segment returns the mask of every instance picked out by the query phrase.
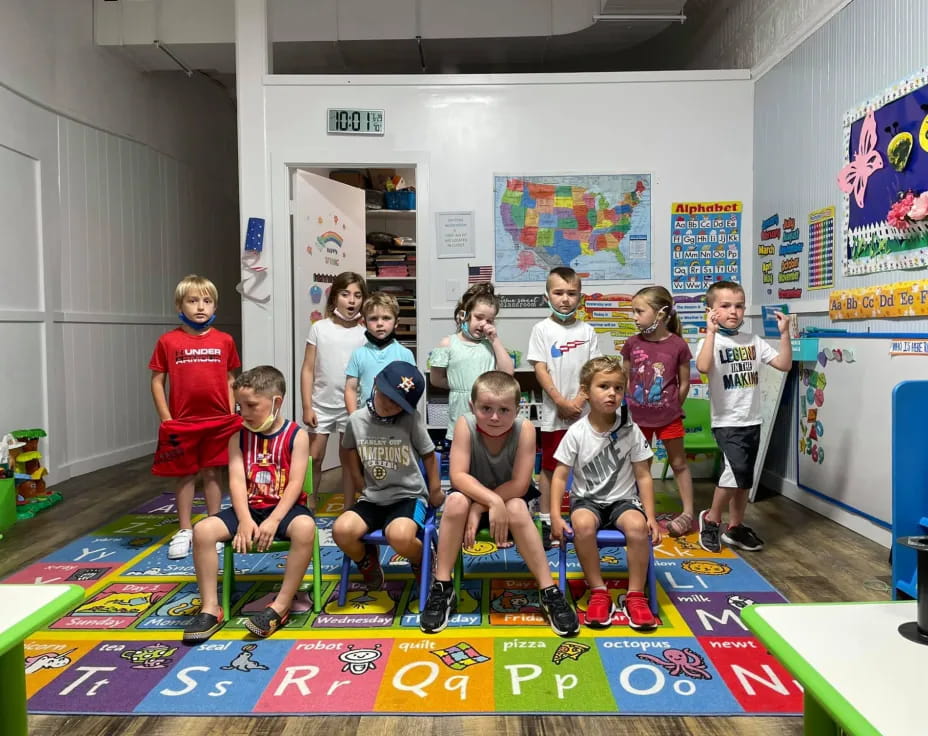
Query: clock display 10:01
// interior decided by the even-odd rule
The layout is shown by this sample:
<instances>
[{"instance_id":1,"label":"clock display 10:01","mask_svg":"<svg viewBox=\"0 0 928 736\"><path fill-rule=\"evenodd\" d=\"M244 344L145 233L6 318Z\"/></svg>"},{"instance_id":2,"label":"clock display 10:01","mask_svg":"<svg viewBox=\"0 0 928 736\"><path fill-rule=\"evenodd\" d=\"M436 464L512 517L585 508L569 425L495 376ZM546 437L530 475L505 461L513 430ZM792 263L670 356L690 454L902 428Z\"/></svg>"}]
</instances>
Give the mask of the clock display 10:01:
<instances>
[{"instance_id":1,"label":"clock display 10:01","mask_svg":"<svg viewBox=\"0 0 928 736\"><path fill-rule=\"evenodd\" d=\"M342 109L327 109L327 133L334 134L383 135L384 131L384 114L382 110Z\"/></svg>"}]
</instances>

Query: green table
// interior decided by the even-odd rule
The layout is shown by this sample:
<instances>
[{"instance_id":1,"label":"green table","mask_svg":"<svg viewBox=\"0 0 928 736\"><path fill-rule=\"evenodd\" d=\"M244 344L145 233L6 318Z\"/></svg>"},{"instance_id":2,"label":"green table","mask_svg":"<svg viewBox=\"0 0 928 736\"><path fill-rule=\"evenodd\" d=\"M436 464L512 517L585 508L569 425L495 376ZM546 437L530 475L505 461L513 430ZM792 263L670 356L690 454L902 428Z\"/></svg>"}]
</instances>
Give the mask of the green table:
<instances>
[{"instance_id":1,"label":"green table","mask_svg":"<svg viewBox=\"0 0 928 736\"><path fill-rule=\"evenodd\" d=\"M741 612L742 620L804 688L804 733L808 736L835 736L842 732L856 736L911 736L928 733L928 711L925 707L925 673L928 668L928 647L906 640L898 631L899 625L916 619L916 601L889 602L751 605Z\"/></svg>"},{"instance_id":2,"label":"green table","mask_svg":"<svg viewBox=\"0 0 928 736\"><path fill-rule=\"evenodd\" d=\"M24 640L30 635L61 616L82 602L85 590L78 585L25 585L12 584L0 586L0 684L0 720L6 724L2 732L11 736L27 736L28 730L26 703Z\"/></svg>"}]
</instances>

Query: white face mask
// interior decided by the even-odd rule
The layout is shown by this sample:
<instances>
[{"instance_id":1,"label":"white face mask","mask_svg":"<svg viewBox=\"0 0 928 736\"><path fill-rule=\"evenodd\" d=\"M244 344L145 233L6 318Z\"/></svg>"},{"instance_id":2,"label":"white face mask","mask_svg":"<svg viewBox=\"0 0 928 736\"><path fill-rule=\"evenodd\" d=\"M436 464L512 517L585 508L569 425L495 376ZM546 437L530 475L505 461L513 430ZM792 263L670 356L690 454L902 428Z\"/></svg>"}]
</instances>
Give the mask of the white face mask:
<instances>
[{"instance_id":1,"label":"white face mask","mask_svg":"<svg viewBox=\"0 0 928 736\"><path fill-rule=\"evenodd\" d=\"M344 315L336 308L332 311L338 318L345 322L357 321L360 316L360 312L355 315L355 316L350 318Z\"/></svg>"},{"instance_id":2,"label":"white face mask","mask_svg":"<svg viewBox=\"0 0 928 736\"><path fill-rule=\"evenodd\" d=\"M243 426L250 431L256 433L260 434L265 432L273 426L278 416L282 403L282 398L283 397L274 397L272 400L272 411L264 421L259 426L253 426L243 422ZM281 399L275 411L274 404L274 400L278 398Z\"/></svg>"},{"instance_id":3,"label":"white face mask","mask_svg":"<svg viewBox=\"0 0 928 736\"><path fill-rule=\"evenodd\" d=\"M649 326L640 328L639 333L645 335L653 334L661 326L661 315L666 311L666 307L661 307L657 313L654 322Z\"/></svg>"}]
</instances>

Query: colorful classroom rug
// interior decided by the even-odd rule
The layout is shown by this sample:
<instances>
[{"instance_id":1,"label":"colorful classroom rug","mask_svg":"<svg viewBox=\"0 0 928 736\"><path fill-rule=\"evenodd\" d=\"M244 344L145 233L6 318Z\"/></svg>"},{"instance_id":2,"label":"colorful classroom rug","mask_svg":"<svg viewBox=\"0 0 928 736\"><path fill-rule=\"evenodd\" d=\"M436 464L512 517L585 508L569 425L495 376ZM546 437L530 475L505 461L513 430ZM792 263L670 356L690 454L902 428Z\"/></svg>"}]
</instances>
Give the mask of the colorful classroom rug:
<instances>
[{"instance_id":1,"label":"colorful classroom rug","mask_svg":"<svg viewBox=\"0 0 928 736\"><path fill-rule=\"evenodd\" d=\"M667 539L655 550L661 626L654 632L633 632L620 612L609 629L597 631L584 627L576 639L556 638L540 614L536 589L516 551L485 543L465 556L465 580L458 612L442 634L428 637L418 630L418 607L405 561L383 547L382 560L388 578L384 590L369 593L353 580L344 608L337 603L341 554L331 541L331 526L340 507L340 497L322 497L320 518L324 610L313 614L309 576L295 602L290 624L267 640L254 639L243 626L242 617L265 607L283 570L285 553L236 555L237 577L232 620L208 642L189 647L180 643L181 631L200 605L191 560L167 560L167 542L176 527L173 496L163 496L4 580L9 583L75 582L87 589L84 603L25 642L29 712L65 714L359 714L560 713L682 715L800 715L803 697L798 685L741 624L739 610L749 603L786 601L745 560L728 550L713 556L699 549L695 534L680 540ZM614 595L624 591L625 550L604 547L601 559ZM569 556L569 586L582 620L587 595L572 547ZM557 550L548 553L552 571L557 569Z\"/></svg>"}]
</instances>

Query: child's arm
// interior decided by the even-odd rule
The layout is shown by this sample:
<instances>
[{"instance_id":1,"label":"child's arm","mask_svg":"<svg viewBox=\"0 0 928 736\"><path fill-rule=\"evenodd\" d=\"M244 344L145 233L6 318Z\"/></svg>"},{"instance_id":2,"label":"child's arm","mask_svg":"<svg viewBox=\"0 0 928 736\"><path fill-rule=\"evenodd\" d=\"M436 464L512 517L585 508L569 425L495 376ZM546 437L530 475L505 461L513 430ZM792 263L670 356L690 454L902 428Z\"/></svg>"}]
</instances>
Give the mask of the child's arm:
<instances>
[{"instance_id":1,"label":"child's arm","mask_svg":"<svg viewBox=\"0 0 928 736\"><path fill-rule=\"evenodd\" d=\"M490 531L498 545L504 544L508 537L508 517L503 499L497 492L486 487L470 474L471 439L465 416L460 416L455 426L455 439L452 444L449 462L449 473L452 488L462 493L475 503L485 507L490 515Z\"/></svg>"},{"instance_id":2,"label":"child's arm","mask_svg":"<svg viewBox=\"0 0 928 736\"><path fill-rule=\"evenodd\" d=\"M561 504L566 488L569 472L568 466L559 462L552 476L550 495L550 519L551 535L553 539L563 540L564 531L573 532L569 525L565 522L561 514Z\"/></svg>"},{"instance_id":3,"label":"child's arm","mask_svg":"<svg viewBox=\"0 0 928 736\"><path fill-rule=\"evenodd\" d=\"M520 432L511 479L497 486L495 493L505 501L524 496L531 483L535 460L536 448L536 440L535 429L531 422L523 421Z\"/></svg>"},{"instance_id":4,"label":"child's arm","mask_svg":"<svg viewBox=\"0 0 928 736\"><path fill-rule=\"evenodd\" d=\"M166 372L153 371L151 379L151 391L156 411L161 422L168 421L172 419L168 405L165 387L167 376Z\"/></svg>"},{"instance_id":5,"label":"child's arm","mask_svg":"<svg viewBox=\"0 0 928 736\"><path fill-rule=\"evenodd\" d=\"M348 376L346 380L344 392L346 408L349 414L353 413L358 407L358 401L359 379L353 376Z\"/></svg>"},{"instance_id":6,"label":"child's arm","mask_svg":"<svg viewBox=\"0 0 928 736\"><path fill-rule=\"evenodd\" d=\"M678 370L678 382L679 386L678 390L680 406L682 407L684 402L688 395L690 388L690 363L688 359L680 363Z\"/></svg>"},{"instance_id":7,"label":"child's arm","mask_svg":"<svg viewBox=\"0 0 928 736\"><path fill-rule=\"evenodd\" d=\"M294 437L290 463L290 473L287 484L276 505L269 515L258 527L255 546L258 552L266 551L274 540L280 522L293 507L302 493L305 476L307 469L309 453L309 438L307 433L303 431L297 431Z\"/></svg>"},{"instance_id":8,"label":"child's arm","mask_svg":"<svg viewBox=\"0 0 928 736\"><path fill-rule=\"evenodd\" d=\"M512 360L496 330L495 325L487 325L484 329L484 334L489 341L496 360L496 370L504 372L510 375L514 375L514 365Z\"/></svg>"},{"instance_id":9,"label":"child's arm","mask_svg":"<svg viewBox=\"0 0 928 736\"><path fill-rule=\"evenodd\" d=\"M444 494L442 490L437 459L434 451L422 456L422 460L426 473L426 479L429 492L429 501L430 505L436 508L440 507L444 501Z\"/></svg>"},{"instance_id":10,"label":"child's arm","mask_svg":"<svg viewBox=\"0 0 928 736\"><path fill-rule=\"evenodd\" d=\"M302 418L305 425L312 428L317 427L317 419L311 403L314 381L314 375L316 351L316 345L307 342L304 352L304 356L301 368L301 375L300 382L301 386Z\"/></svg>"},{"instance_id":11,"label":"child's arm","mask_svg":"<svg viewBox=\"0 0 928 736\"><path fill-rule=\"evenodd\" d=\"M534 361L534 367L535 375L540 387L555 403L558 415L562 418L568 420L573 420L579 417L582 412L582 407L586 399L582 392L573 400L566 399L556 386L548 370L545 361Z\"/></svg>"},{"instance_id":12,"label":"child's arm","mask_svg":"<svg viewBox=\"0 0 928 736\"><path fill-rule=\"evenodd\" d=\"M715 336L718 328L717 321L714 310L709 308L706 314L706 336L703 341L696 359L696 366L698 371L703 374L708 374L713 366L714 342Z\"/></svg>"},{"instance_id":13,"label":"child's arm","mask_svg":"<svg viewBox=\"0 0 928 736\"><path fill-rule=\"evenodd\" d=\"M440 388L446 389L450 388L447 378L447 366L439 366L434 364L430 366L429 375L429 379L433 386ZM450 345L450 336L445 336L439 343L437 347L447 349Z\"/></svg>"},{"instance_id":14,"label":"child's arm","mask_svg":"<svg viewBox=\"0 0 928 736\"><path fill-rule=\"evenodd\" d=\"M356 499L354 489L363 489L365 486L363 475L363 468L360 456L356 448L350 448L347 465L343 467L343 472L347 471L351 480L351 486L345 485L344 496L344 509L350 509L354 504Z\"/></svg>"},{"instance_id":15,"label":"child's arm","mask_svg":"<svg viewBox=\"0 0 928 736\"><path fill-rule=\"evenodd\" d=\"M251 515L247 498L247 490L243 456L240 445L240 437L237 432L230 437L228 448L229 460L228 466L231 503L239 522L238 529L232 543L234 551L240 553L247 553L251 551L252 542L256 535L258 528Z\"/></svg>"},{"instance_id":16,"label":"child's arm","mask_svg":"<svg viewBox=\"0 0 928 736\"><path fill-rule=\"evenodd\" d=\"M788 315L780 311L774 312L780 334L780 342L778 355L769 363L772 367L785 372L790 370L792 365L792 353L791 340L788 333L789 326Z\"/></svg>"},{"instance_id":17,"label":"child's arm","mask_svg":"<svg viewBox=\"0 0 928 736\"><path fill-rule=\"evenodd\" d=\"M227 381L229 400L230 414L234 414L235 410L236 404L234 396L233 385L235 378L234 374L230 371L227 374Z\"/></svg>"},{"instance_id":18,"label":"child's arm","mask_svg":"<svg viewBox=\"0 0 928 736\"><path fill-rule=\"evenodd\" d=\"M654 493L650 465L647 460L632 462L636 479L639 497L644 508L651 537L652 543L657 544L661 538L661 530L656 518Z\"/></svg>"}]
</instances>

